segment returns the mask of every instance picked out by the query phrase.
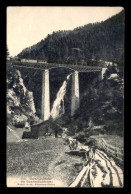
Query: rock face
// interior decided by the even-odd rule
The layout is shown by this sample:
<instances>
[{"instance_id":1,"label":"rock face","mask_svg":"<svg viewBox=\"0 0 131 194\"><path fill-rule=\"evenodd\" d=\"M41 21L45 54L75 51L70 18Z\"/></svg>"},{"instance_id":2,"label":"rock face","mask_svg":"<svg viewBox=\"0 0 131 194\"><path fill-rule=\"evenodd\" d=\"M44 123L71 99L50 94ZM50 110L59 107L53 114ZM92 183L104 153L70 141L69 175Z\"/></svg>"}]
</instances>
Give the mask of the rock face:
<instances>
[{"instance_id":1,"label":"rock face","mask_svg":"<svg viewBox=\"0 0 131 194\"><path fill-rule=\"evenodd\" d=\"M7 103L7 123L13 125L17 127L24 127L26 122L30 123L32 121L36 122L35 121L36 117L38 119L35 115L36 111L32 92L27 90L23 82L20 71L16 70L10 68L7 73L7 97L6 95Z\"/></svg>"}]
</instances>

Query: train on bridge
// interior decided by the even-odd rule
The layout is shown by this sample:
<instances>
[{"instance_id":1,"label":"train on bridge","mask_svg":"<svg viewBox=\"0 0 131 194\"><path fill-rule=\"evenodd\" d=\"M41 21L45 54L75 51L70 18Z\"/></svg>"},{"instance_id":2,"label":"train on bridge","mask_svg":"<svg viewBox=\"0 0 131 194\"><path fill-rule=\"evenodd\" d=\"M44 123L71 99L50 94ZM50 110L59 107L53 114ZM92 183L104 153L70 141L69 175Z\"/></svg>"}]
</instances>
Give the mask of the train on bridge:
<instances>
[{"instance_id":1,"label":"train on bridge","mask_svg":"<svg viewBox=\"0 0 131 194\"><path fill-rule=\"evenodd\" d=\"M98 60L99 61L91 59L90 59L88 63L84 64L80 62L77 62L77 65L74 61L74 64L71 60L71 63L67 63L67 61L62 60L64 61L60 62L59 63L54 61L54 63L52 60L52 62L48 60L33 59L21 58L20 58L16 56L17 57L7 57L6 61L7 60L8 62L12 62L27 63L32 63L36 64L34 63L41 64L55 64L53 63L58 64L62 64L71 65L75 65L88 66L101 67L106 68L104 67L112 66L116 67L119 65L110 61Z\"/></svg>"},{"instance_id":2,"label":"train on bridge","mask_svg":"<svg viewBox=\"0 0 131 194\"><path fill-rule=\"evenodd\" d=\"M27 59L21 59L18 57L11 58L13 57L7 57L7 61L11 61L14 62L12 61L18 62L16 61L20 62L25 63L23 62L28 63L47 63L47 61L43 60Z\"/></svg>"}]
</instances>

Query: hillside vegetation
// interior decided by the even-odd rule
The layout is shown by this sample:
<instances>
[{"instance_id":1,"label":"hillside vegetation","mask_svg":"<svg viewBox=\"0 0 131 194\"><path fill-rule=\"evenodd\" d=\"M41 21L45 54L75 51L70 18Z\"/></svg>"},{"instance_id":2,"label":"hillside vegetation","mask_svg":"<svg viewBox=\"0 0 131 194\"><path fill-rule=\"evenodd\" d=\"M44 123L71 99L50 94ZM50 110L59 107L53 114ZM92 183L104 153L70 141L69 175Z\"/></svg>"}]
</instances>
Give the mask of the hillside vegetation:
<instances>
[{"instance_id":1,"label":"hillside vegetation","mask_svg":"<svg viewBox=\"0 0 131 194\"><path fill-rule=\"evenodd\" d=\"M123 116L124 110L123 112L124 100L124 83L123 76L117 67L109 67L106 72L103 80L99 81L98 80L96 76L93 80L93 78L90 80L85 79L84 81L87 85L87 86L83 84L84 90L83 88L83 92L81 89L80 107L76 112L70 124L70 118L68 121L67 117L62 119L67 120L66 126L69 128L70 134L74 135L75 131L78 133L80 133L83 137L101 133L108 134L115 134L123 136ZM95 126L99 126L99 125L103 126L98 130L93 130L94 125ZM68 97L65 98L68 99Z\"/></svg>"},{"instance_id":2,"label":"hillside vegetation","mask_svg":"<svg viewBox=\"0 0 131 194\"><path fill-rule=\"evenodd\" d=\"M81 27L76 28L71 31L62 31L54 32L48 35L45 39L30 47L25 49L18 55L20 58L41 59L46 60L49 62L54 62L79 64L89 65L92 63L92 59L97 60L101 59L109 61L115 61L121 65L123 60L124 38L124 10L118 14L110 18L103 22L88 24Z\"/></svg>"}]
</instances>

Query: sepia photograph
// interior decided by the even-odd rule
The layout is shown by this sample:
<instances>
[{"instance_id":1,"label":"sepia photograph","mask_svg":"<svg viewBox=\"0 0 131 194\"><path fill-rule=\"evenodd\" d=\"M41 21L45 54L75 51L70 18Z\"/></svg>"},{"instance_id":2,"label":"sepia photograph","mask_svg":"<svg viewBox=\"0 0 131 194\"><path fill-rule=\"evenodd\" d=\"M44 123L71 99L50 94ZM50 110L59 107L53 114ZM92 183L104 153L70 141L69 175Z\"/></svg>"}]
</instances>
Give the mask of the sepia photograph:
<instances>
[{"instance_id":1,"label":"sepia photograph","mask_svg":"<svg viewBox=\"0 0 131 194\"><path fill-rule=\"evenodd\" d=\"M124 188L124 65L125 11L123 7L117 6L14 6L8 6L6 11L6 108L6 187L15 187L68 188Z\"/></svg>"}]
</instances>

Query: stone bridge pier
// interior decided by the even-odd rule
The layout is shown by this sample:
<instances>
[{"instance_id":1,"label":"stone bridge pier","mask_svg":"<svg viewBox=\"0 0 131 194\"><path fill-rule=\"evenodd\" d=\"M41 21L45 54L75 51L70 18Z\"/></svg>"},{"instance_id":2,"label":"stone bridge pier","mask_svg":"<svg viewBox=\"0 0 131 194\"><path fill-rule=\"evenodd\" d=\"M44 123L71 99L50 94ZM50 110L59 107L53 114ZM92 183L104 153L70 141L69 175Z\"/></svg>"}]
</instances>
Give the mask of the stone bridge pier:
<instances>
[{"instance_id":1,"label":"stone bridge pier","mask_svg":"<svg viewBox=\"0 0 131 194\"><path fill-rule=\"evenodd\" d=\"M49 119L50 117L50 94L49 77L49 71L50 70L46 69L42 71L43 76L42 79L42 93L41 110L41 119L44 120L44 121ZM72 74L72 80L71 97L71 116L73 116L75 112L79 107L80 103L79 90L79 73L78 71L74 71ZM99 80L101 80L103 79L103 76L106 70L106 68L102 68L101 72L100 70L99 72L99 76L98 74Z\"/></svg>"},{"instance_id":2,"label":"stone bridge pier","mask_svg":"<svg viewBox=\"0 0 131 194\"><path fill-rule=\"evenodd\" d=\"M48 120L50 116L50 94L49 79L49 71L50 70L46 69L42 71L42 93L41 108L41 119L44 120Z\"/></svg>"},{"instance_id":3,"label":"stone bridge pier","mask_svg":"<svg viewBox=\"0 0 131 194\"><path fill-rule=\"evenodd\" d=\"M49 77L49 70L47 69L42 71L42 92L41 109L41 119L44 120L44 121L49 119L50 115L50 94ZM78 71L74 71L76 72L73 72L72 77L72 81L71 98L71 116L73 116L75 112L79 107L79 80Z\"/></svg>"},{"instance_id":4,"label":"stone bridge pier","mask_svg":"<svg viewBox=\"0 0 131 194\"><path fill-rule=\"evenodd\" d=\"M71 97L71 116L73 116L75 112L79 107L79 75L78 71L74 71L76 72L73 72L72 77L72 82Z\"/></svg>"}]
</instances>

